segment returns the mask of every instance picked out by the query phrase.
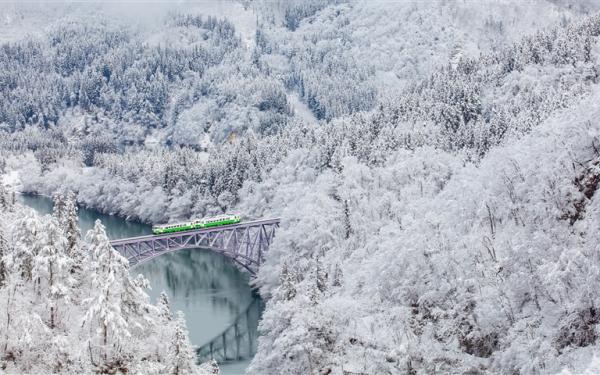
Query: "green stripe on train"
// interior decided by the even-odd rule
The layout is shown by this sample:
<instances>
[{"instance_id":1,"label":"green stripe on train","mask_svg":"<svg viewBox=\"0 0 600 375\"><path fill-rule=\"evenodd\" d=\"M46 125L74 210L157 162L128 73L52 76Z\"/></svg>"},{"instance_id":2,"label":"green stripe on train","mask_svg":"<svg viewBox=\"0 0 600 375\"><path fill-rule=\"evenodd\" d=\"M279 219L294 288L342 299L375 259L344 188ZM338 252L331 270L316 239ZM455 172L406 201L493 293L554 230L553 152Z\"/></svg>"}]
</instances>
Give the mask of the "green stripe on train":
<instances>
[{"instance_id":1,"label":"green stripe on train","mask_svg":"<svg viewBox=\"0 0 600 375\"><path fill-rule=\"evenodd\" d=\"M195 224L188 223L171 227L173 228L157 229L153 229L153 234L161 234L179 232L197 229L199 229L218 226L239 223L241 219L228 219L226 220L222 220L208 223L204 224L201 223Z\"/></svg>"}]
</instances>

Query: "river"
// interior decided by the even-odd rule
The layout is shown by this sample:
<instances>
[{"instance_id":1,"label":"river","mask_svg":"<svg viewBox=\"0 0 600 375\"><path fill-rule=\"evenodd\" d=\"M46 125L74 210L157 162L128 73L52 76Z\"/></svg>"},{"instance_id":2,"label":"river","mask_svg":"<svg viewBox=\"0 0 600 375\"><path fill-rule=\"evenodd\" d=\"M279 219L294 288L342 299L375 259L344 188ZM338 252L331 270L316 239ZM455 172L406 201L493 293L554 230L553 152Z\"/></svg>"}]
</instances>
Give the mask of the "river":
<instances>
[{"instance_id":1,"label":"river","mask_svg":"<svg viewBox=\"0 0 600 375\"><path fill-rule=\"evenodd\" d=\"M248 275L238 270L230 260L219 254L203 249L188 249L160 256L135 268L132 272L141 273L150 281L151 289L149 293L153 301L163 290L169 295L172 311L182 311L185 315L190 339L193 345L198 346L205 344L222 333L252 304L256 305L258 297L248 285ZM93 210L79 207L79 223L82 235L92 228L96 219L101 220L110 239L114 239L151 234L150 227L144 224L125 220L116 216L103 214ZM44 196L23 195L19 197L21 203L33 208L40 213L47 214L52 212L52 200ZM243 375L249 359L220 364L222 375ZM254 328L258 326L258 314L255 314L248 324Z\"/></svg>"}]
</instances>

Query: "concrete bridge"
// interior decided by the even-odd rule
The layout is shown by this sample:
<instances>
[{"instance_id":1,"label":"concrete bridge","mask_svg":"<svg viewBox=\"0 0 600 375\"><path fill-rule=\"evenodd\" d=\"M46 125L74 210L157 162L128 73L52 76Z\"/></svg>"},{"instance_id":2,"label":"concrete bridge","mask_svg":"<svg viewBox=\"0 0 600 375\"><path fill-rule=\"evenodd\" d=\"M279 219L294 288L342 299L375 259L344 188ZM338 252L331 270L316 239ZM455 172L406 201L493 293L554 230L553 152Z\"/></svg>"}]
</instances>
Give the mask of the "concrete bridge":
<instances>
[{"instance_id":1,"label":"concrete bridge","mask_svg":"<svg viewBox=\"0 0 600 375\"><path fill-rule=\"evenodd\" d=\"M243 222L236 224L158 235L151 235L114 240L109 243L122 255L128 259L131 268L163 254L183 249L196 248L204 248L220 253L233 260L254 275L263 261L267 251L272 242L280 222L280 218Z\"/></svg>"}]
</instances>

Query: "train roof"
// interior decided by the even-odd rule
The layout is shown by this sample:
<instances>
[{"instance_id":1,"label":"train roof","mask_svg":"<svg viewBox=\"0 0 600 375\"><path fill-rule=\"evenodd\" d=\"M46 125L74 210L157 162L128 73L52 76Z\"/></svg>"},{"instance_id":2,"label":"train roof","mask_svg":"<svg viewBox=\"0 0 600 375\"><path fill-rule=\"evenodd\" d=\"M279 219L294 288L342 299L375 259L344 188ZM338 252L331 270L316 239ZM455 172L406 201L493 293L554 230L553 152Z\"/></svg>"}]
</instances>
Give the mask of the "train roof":
<instances>
[{"instance_id":1,"label":"train roof","mask_svg":"<svg viewBox=\"0 0 600 375\"><path fill-rule=\"evenodd\" d=\"M214 216L199 218L201 219L192 219L188 221L179 222L175 223L155 224L151 227L155 228L169 226L175 226L184 225L192 223L196 221L202 220L219 219L228 217L233 216L240 216L239 214L227 213L226 214L222 214Z\"/></svg>"},{"instance_id":2,"label":"train roof","mask_svg":"<svg viewBox=\"0 0 600 375\"><path fill-rule=\"evenodd\" d=\"M193 222L193 220L189 221L188 221L173 223L155 224L152 226L155 227L174 226L184 225L189 224Z\"/></svg>"}]
</instances>

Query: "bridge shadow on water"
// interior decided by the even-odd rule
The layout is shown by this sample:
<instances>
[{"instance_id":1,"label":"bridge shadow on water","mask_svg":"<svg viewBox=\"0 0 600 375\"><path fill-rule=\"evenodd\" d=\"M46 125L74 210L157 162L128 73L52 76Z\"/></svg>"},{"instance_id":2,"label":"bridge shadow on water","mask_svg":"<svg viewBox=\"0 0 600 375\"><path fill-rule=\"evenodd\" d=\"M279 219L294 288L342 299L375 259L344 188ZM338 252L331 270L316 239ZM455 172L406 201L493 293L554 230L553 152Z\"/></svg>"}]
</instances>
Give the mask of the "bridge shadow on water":
<instances>
[{"instance_id":1,"label":"bridge shadow on water","mask_svg":"<svg viewBox=\"0 0 600 375\"><path fill-rule=\"evenodd\" d=\"M171 301L172 311L181 310L185 312L191 340L196 348L198 362L204 362L213 358L220 363L251 359L255 353L258 324L264 306L257 294L249 285L250 277L246 272L240 271L234 262L222 255L203 249L186 249L163 255L138 266L135 270L145 275L152 285L151 295L154 300L162 290L166 291Z\"/></svg>"},{"instance_id":2,"label":"bridge shadow on water","mask_svg":"<svg viewBox=\"0 0 600 375\"><path fill-rule=\"evenodd\" d=\"M220 363L224 363L232 361L238 361L252 358L256 352L256 347L258 331L258 327L256 323L259 319L264 309L264 304L260 298L255 298L242 313L238 315L233 323L222 332L206 343L196 348L197 363L201 363L213 359Z\"/></svg>"}]
</instances>

